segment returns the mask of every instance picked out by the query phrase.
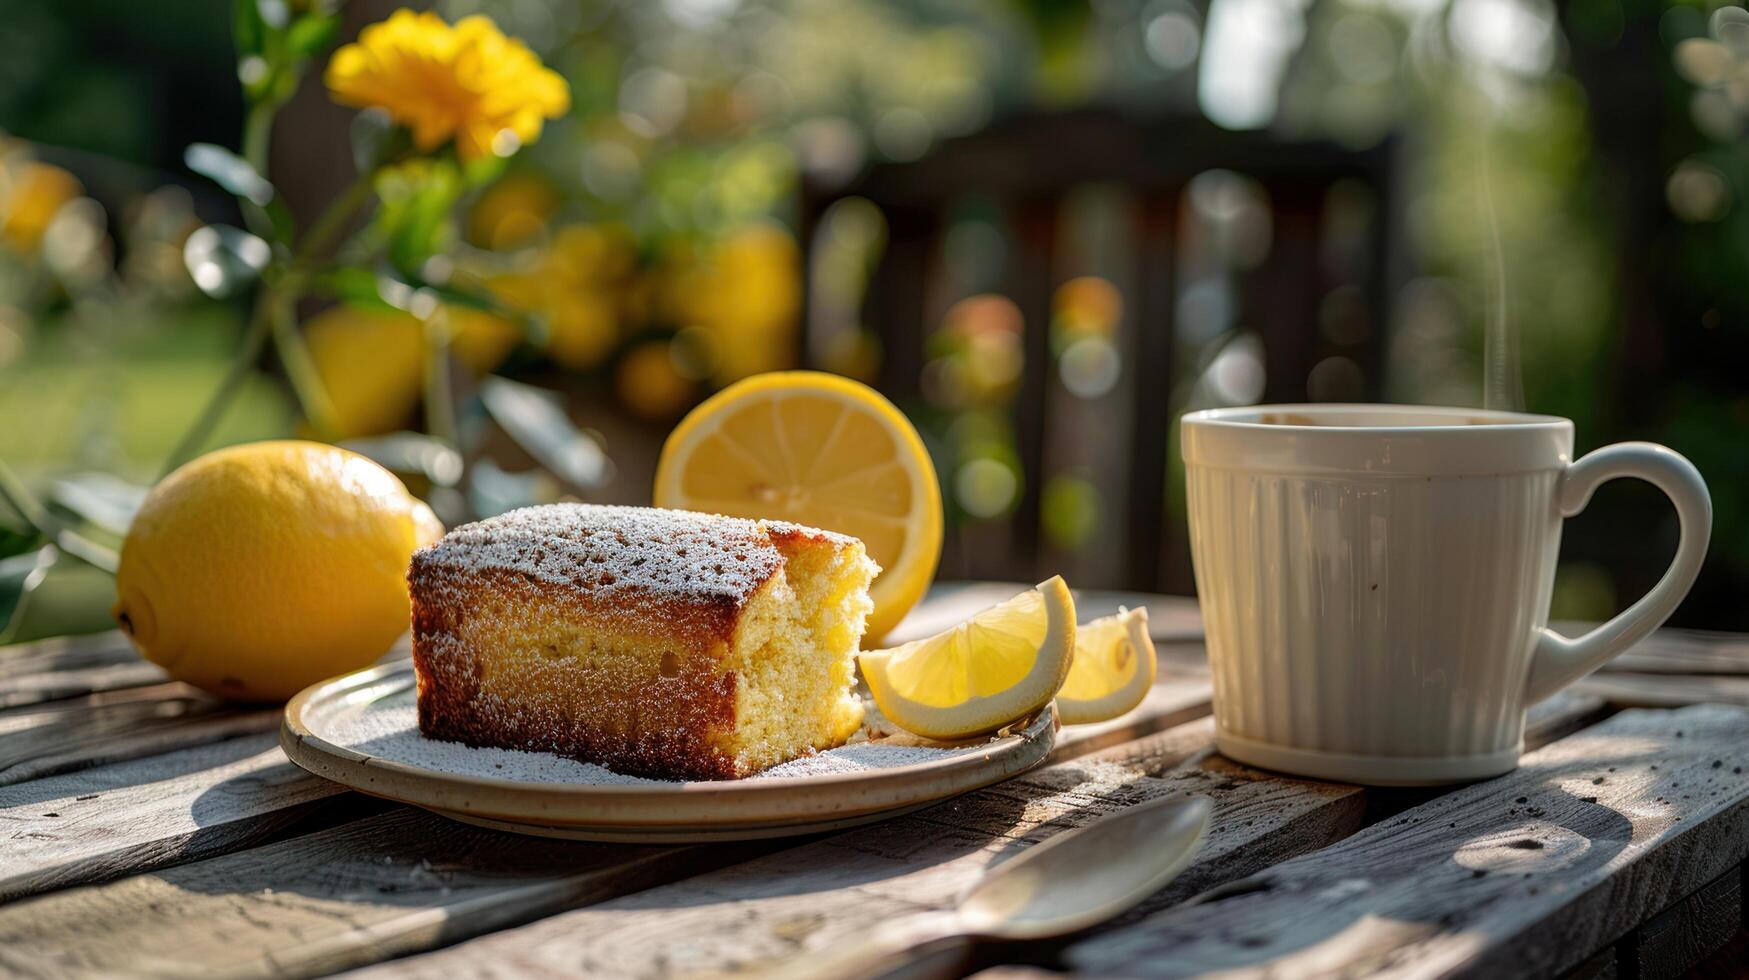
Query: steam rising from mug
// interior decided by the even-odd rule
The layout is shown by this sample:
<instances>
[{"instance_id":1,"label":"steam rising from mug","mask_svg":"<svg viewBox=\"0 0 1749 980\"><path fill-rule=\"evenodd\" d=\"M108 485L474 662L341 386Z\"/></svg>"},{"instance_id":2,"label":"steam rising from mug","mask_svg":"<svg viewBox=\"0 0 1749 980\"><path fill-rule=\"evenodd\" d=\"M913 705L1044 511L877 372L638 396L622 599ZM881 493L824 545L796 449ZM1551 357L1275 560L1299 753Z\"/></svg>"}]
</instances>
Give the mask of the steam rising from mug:
<instances>
[{"instance_id":1,"label":"steam rising from mug","mask_svg":"<svg viewBox=\"0 0 1749 980\"><path fill-rule=\"evenodd\" d=\"M1485 135L1482 142L1481 185L1484 208L1489 230L1494 270L1492 294L1486 311L1484 359L1484 408L1492 410L1524 411L1524 400L1517 334L1508 323L1505 262L1493 190L1491 159L1488 140Z\"/></svg>"}]
</instances>

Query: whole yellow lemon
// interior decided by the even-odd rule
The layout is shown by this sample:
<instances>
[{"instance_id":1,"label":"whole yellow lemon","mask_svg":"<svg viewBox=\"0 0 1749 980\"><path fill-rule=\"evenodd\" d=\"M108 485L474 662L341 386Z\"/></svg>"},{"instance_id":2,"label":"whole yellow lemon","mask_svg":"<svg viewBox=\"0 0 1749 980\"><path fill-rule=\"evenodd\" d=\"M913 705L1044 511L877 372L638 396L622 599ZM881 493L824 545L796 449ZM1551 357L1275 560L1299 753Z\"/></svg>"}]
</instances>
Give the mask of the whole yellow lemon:
<instances>
[{"instance_id":1,"label":"whole yellow lemon","mask_svg":"<svg viewBox=\"0 0 1749 980\"><path fill-rule=\"evenodd\" d=\"M412 551L444 533L435 515L391 473L368 458L333 446L304 441L274 441L232 446L200 457L172 472L147 495L124 540L117 577L118 599L112 613L144 656L177 678L227 699L260 701L283 700L324 677L366 666L388 650L409 625L410 607L406 573Z\"/></svg>"}]
</instances>

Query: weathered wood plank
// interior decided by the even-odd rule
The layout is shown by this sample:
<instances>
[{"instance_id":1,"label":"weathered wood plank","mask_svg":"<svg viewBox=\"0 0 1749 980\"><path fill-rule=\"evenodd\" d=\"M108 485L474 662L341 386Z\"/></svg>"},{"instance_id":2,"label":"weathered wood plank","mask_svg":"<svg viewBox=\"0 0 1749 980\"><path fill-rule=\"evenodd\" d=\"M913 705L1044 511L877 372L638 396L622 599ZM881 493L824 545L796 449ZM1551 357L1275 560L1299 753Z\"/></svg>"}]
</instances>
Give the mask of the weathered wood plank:
<instances>
[{"instance_id":1,"label":"weathered wood plank","mask_svg":"<svg viewBox=\"0 0 1749 980\"><path fill-rule=\"evenodd\" d=\"M1060 730L1048 763L1060 762L1141 738L1208 715L1211 710L1212 684L1206 672L1179 671L1170 676L1161 678L1151 689L1142 704L1123 716L1101 723L1065 726Z\"/></svg>"},{"instance_id":2,"label":"weathered wood plank","mask_svg":"<svg viewBox=\"0 0 1749 980\"><path fill-rule=\"evenodd\" d=\"M1743 866L1731 870L1644 924L1621 944L1621 958L1630 975L1642 980L1674 980L1685 975L1735 938L1744 925Z\"/></svg>"},{"instance_id":3,"label":"weathered wood plank","mask_svg":"<svg viewBox=\"0 0 1749 980\"><path fill-rule=\"evenodd\" d=\"M166 683L171 680L162 668L143 660L120 631L50 639L0 648L0 710ZM408 637L402 636L381 660L410 655Z\"/></svg>"},{"instance_id":4,"label":"weathered wood plank","mask_svg":"<svg viewBox=\"0 0 1749 980\"><path fill-rule=\"evenodd\" d=\"M1600 697L1619 707L1661 707L1670 708L1701 703L1719 703L1749 705L1749 677L1722 675L1691 675L1618 672L1592 674L1573 685L1575 690Z\"/></svg>"},{"instance_id":5,"label":"weathered wood plank","mask_svg":"<svg viewBox=\"0 0 1749 980\"><path fill-rule=\"evenodd\" d=\"M132 660L102 665L68 669L54 668L34 673L22 672L0 681L0 710L88 695L97 692L147 686L165 683L169 678L160 667L140 659L136 657Z\"/></svg>"},{"instance_id":6,"label":"weathered wood plank","mask_svg":"<svg viewBox=\"0 0 1749 980\"><path fill-rule=\"evenodd\" d=\"M686 850L568 845L479 831L421 813L411 831L405 815L389 814L295 839L97 888L61 892L20 907L29 913L0 910L0 934L16 968L101 972L132 962L150 948L150 961L174 972L249 972L272 965L300 970L333 969L427 947L609 895L702 870L704 856L676 857ZM380 878L379 856L393 857L399 847L410 861L426 860L451 869L437 893L400 894L373 907L368 891L348 884ZM1207 684L1191 681L1165 685L1127 721L1128 731L1151 731L1178 716L1206 712ZM40 932L39 924L67 918L106 924L97 930L103 941L54 952L62 937L52 928ZM715 848L708 854L715 863L784 846L774 842L741 848ZM196 899L183 894L189 881L223 884L222 895ZM227 937L222 951L190 946L185 937L209 932ZM569 850L591 859L574 870L551 858ZM260 931L249 923L274 922L275 926L258 944L236 938ZM314 884L297 877L312 858L318 856L322 870ZM158 950L152 937L179 937Z\"/></svg>"},{"instance_id":7,"label":"weathered wood plank","mask_svg":"<svg viewBox=\"0 0 1749 980\"><path fill-rule=\"evenodd\" d=\"M52 638L19 644L0 646L0 684L22 675L103 666L139 659L125 635L117 630L91 634Z\"/></svg>"},{"instance_id":8,"label":"weathered wood plank","mask_svg":"<svg viewBox=\"0 0 1749 980\"><path fill-rule=\"evenodd\" d=\"M140 967L171 975L307 973L353 966L451 941L793 845L781 840L699 848L648 848L555 842L484 831L413 811L395 811L283 842L94 887L63 891L0 909L0 965L20 972L94 976ZM907 831L869 829L862 845L904 850L947 837L946 850L983 847L995 839L1011 844L1027 829L1050 820L1081 822L1092 799L1071 779L1060 774L1038 787L961 799L961 817L948 824L920 813ZM1140 776L1106 764L1099 768L1115 792Z\"/></svg>"},{"instance_id":9,"label":"weathered wood plank","mask_svg":"<svg viewBox=\"0 0 1749 980\"><path fill-rule=\"evenodd\" d=\"M1742 633L1698 630L1666 627L1658 630L1604 666L1604 672L1620 671L1654 673L1749 675L1749 636ZM1568 636L1577 636L1594 627L1597 623L1564 622L1554 624L1557 630Z\"/></svg>"},{"instance_id":10,"label":"weathered wood plank","mask_svg":"<svg viewBox=\"0 0 1749 980\"><path fill-rule=\"evenodd\" d=\"M618 895L782 846L777 842L701 847L641 847L542 840L472 828L413 808L398 809L272 844L93 887L70 889L0 908L0 969L18 974L97 977L145 973L177 977L314 975L430 948L595 900Z\"/></svg>"},{"instance_id":11,"label":"weathered wood plank","mask_svg":"<svg viewBox=\"0 0 1749 980\"><path fill-rule=\"evenodd\" d=\"M1560 980L1615 980L1618 975L1618 963L1616 946L1600 950L1588 959L1561 976Z\"/></svg>"},{"instance_id":12,"label":"weathered wood plank","mask_svg":"<svg viewBox=\"0 0 1749 980\"><path fill-rule=\"evenodd\" d=\"M1293 857L1332 843L1368 824L1396 814L1444 792L1439 788L1408 790L1369 788L1319 781L1304 781L1243 766L1218 755L1213 748L1213 720L1208 718L1200 731L1193 725L1088 757L1093 760L1112 762L1188 783L1204 782L1185 791L1209 794L1218 804L1207 842L1198 857L1172 884L1105 928L1117 928L1228 882L1244 887L1241 879ZM1547 745L1602 717L1607 708L1600 700L1566 690L1534 707L1527 717L1525 739L1528 751ZM1281 794L1267 797L1265 805L1281 806L1288 818L1272 825L1268 811L1260 824L1257 815L1245 809L1242 796L1229 801L1225 795L1252 782L1277 782ZM1188 739L1194 731L1206 740L1202 747L1190 750Z\"/></svg>"},{"instance_id":13,"label":"weathered wood plank","mask_svg":"<svg viewBox=\"0 0 1749 980\"><path fill-rule=\"evenodd\" d=\"M313 817L319 805L346 792L338 786L307 774L286 762L273 735L256 735L0 788L0 900L112 878L222 852L262 840Z\"/></svg>"},{"instance_id":14,"label":"weathered wood plank","mask_svg":"<svg viewBox=\"0 0 1749 980\"><path fill-rule=\"evenodd\" d=\"M169 680L161 668L142 660L122 633L112 632L50 639L0 648L0 710L113 690L159 684Z\"/></svg>"},{"instance_id":15,"label":"weathered wood plank","mask_svg":"<svg viewBox=\"0 0 1749 980\"><path fill-rule=\"evenodd\" d=\"M111 763L150 756L242 735L275 730L281 715L279 708L239 708L228 706L188 686L174 683L102 693L0 714L0 786Z\"/></svg>"},{"instance_id":16,"label":"weathered wood plank","mask_svg":"<svg viewBox=\"0 0 1749 980\"><path fill-rule=\"evenodd\" d=\"M697 852L676 848L659 849L562 844L479 831L432 816L397 812L311 833L291 841L226 855L92 889L67 890L0 913L0 944L12 951L4 962L19 969L99 973L142 961L176 974L258 972L273 966L298 972L335 969L425 948L703 870L707 866L788 846L783 841ZM1146 733L1208 712L1207 680L1182 678L1164 682L1130 716L1102 726L1072 726L1061 733L1064 747L1092 751L1116 736ZM389 899L373 899L368 883L379 883L384 858L449 869L426 889L397 890ZM94 940L56 950L62 936L42 923L71 918L93 924ZM188 941L187 936L226 937L210 948ZM568 852L589 858L573 865L557 859ZM191 881L208 885L200 896L187 895Z\"/></svg>"},{"instance_id":17,"label":"weathered wood plank","mask_svg":"<svg viewBox=\"0 0 1749 980\"><path fill-rule=\"evenodd\" d=\"M637 976L705 970L757 969L779 958L849 940L870 922L938 906L974 879L985 865L1070 826L1078 826L1106 811L1159 795L1165 784L1116 765L1078 761L1051 767L910 816L848 832L731 867L572 912L421 957L384 964L367 973L400 976L510 976L527 974Z\"/></svg>"},{"instance_id":18,"label":"weathered wood plank","mask_svg":"<svg viewBox=\"0 0 1749 980\"><path fill-rule=\"evenodd\" d=\"M1601 720L1614 711L1603 698L1569 687L1529 708L1527 712L1525 738L1526 752L1533 751Z\"/></svg>"},{"instance_id":19,"label":"weathered wood plank","mask_svg":"<svg viewBox=\"0 0 1749 980\"><path fill-rule=\"evenodd\" d=\"M668 972L751 971L853 939L869 922L910 911L946 906L989 865L1032 843L1121 807L1161 796L1204 793L1216 801L1216 813L1205 848L1183 876L1144 907L1160 908L1288 857L1326 845L1359 829L1367 811L1365 791L1353 786L1286 779L1237 765L1212 753L1213 722L1206 718L1034 773L905 818L842 834L714 872L368 971L371 975L432 978L459 975L656 975ZM1597 703L1578 698L1552 701L1540 724L1559 730L1573 712L1594 711Z\"/></svg>"},{"instance_id":20,"label":"weathered wood plank","mask_svg":"<svg viewBox=\"0 0 1749 980\"><path fill-rule=\"evenodd\" d=\"M1630 711L1531 754L1516 773L1444 795L1322 850L1279 865L1217 900L1169 909L1136 925L1084 940L1064 952L1068 965L1093 974L1191 976L1220 970L1244 975L1369 972L1391 975L1551 975L1579 964L1638 923L1744 860L1749 841L1749 710L1702 704L1674 711Z\"/></svg>"}]
</instances>

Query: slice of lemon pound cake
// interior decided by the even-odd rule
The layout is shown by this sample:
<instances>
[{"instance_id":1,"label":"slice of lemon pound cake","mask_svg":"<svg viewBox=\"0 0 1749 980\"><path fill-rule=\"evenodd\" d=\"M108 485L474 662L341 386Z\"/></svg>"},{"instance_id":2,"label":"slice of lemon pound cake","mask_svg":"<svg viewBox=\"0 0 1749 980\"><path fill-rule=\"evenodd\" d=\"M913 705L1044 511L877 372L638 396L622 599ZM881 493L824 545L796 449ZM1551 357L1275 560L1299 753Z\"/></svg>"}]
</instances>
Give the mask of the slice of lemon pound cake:
<instances>
[{"instance_id":1,"label":"slice of lemon pound cake","mask_svg":"<svg viewBox=\"0 0 1749 980\"><path fill-rule=\"evenodd\" d=\"M561 504L526 508L457 528L413 556L409 573L420 728L425 736L475 745L552 752L600 764L623 773L675 779L739 778L814 750L841 745L862 723L862 704L853 693L854 659L871 605L867 586L878 571L857 539L798 525L651 508Z\"/></svg>"}]
</instances>

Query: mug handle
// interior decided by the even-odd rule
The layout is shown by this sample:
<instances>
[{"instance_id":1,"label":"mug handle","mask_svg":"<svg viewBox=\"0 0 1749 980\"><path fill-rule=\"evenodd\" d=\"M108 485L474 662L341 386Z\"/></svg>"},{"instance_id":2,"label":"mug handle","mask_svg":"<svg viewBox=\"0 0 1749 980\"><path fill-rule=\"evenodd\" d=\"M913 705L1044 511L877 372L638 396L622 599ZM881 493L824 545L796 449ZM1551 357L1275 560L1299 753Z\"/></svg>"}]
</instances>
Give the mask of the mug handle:
<instances>
[{"instance_id":1,"label":"mug handle","mask_svg":"<svg viewBox=\"0 0 1749 980\"><path fill-rule=\"evenodd\" d=\"M1701 568L1710 537L1712 510L1709 492L1698 470L1683 456L1661 445L1644 442L1627 442L1599 448L1568 466L1556 494L1562 518L1574 516L1585 508L1597 486L1609 480L1624 477L1641 478L1662 490L1672 500L1679 518L1680 536L1676 554L1662 579L1634 605L1586 634L1570 639L1546 628L1538 629L1528 676L1525 704L1536 703L1595 669L1659 627L1683 600Z\"/></svg>"}]
</instances>

